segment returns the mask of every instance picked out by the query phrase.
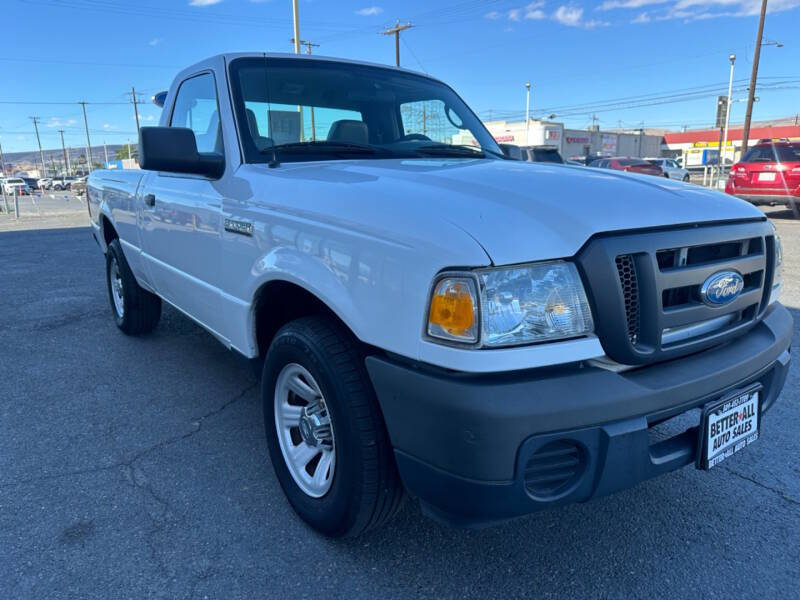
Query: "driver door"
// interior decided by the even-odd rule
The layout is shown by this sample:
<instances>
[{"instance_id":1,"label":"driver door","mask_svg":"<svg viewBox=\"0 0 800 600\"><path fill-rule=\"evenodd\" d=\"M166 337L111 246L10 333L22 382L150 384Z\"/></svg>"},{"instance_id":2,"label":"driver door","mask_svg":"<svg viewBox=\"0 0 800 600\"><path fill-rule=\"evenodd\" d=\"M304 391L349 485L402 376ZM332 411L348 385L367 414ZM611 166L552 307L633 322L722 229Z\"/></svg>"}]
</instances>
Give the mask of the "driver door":
<instances>
[{"instance_id":1,"label":"driver door","mask_svg":"<svg viewBox=\"0 0 800 600\"><path fill-rule=\"evenodd\" d=\"M219 283L221 267L222 195L219 189L220 182L201 175L158 172L150 172L144 181L139 196L139 218L144 262L159 295L218 335L225 330L222 316ZM199 152L214 152L224 155L215 78L211 71L194 75L183 81L178 90L169 125L176 127L188 127L194 132Z\"/></svg>"}]
</instances>

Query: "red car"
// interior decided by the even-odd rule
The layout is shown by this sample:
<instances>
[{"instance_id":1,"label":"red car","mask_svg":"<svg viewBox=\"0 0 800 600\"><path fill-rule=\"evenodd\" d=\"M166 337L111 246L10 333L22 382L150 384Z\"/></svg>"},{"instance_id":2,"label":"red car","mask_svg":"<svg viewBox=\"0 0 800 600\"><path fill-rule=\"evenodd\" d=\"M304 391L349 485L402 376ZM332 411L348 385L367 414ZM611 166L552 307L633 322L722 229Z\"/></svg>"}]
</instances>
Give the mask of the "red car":
<instances>
[{"instance_id":1,"label":"red car","mask_svg":"<svg viewBox=\"0 0 800 600\"><path fill-rule=\"evenodd\" d=\"M661 167L642 159L625 157L612 157L595 160L589 164L590 167L611 169L634 173L658 176L663 177L664 173Z\"/></svg>"},{"instance_id":2,"label":"red car","mask_svg":"<svg viewBox=\"0 0 800 600\"><path fill-rule=\"evenodd\" d=\"M727 193L757 204L789 204L789 199L793 196L800 201L800 142L770 142L758 144L748 150L739 162L733 165L725 189Z\"/></svg>"}]
</instances>

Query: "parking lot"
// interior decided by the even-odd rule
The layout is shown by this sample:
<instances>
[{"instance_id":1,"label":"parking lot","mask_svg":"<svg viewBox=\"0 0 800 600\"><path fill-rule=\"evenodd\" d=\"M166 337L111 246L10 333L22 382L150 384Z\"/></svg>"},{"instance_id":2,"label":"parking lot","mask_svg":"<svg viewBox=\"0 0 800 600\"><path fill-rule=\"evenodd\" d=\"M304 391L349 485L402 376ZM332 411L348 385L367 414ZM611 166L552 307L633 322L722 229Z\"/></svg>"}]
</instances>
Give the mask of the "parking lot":
<instances>
[{"instance_id":1,"label":"parking lot","mask_svg":"<svg viewBox=\"0 0 800 600\"><path fill-rule=\"evenodd\" d=\"M20 219L0 215L0 289L3 293L0 330L4 377L0 389L0 596L5 598L278 597L305 598L670 597L737 598L794 596L800 579L800 468L797 463L800 422L800 376L795 366L777 406L766 416L759 442L708 473L687 468L591 503L553 510L484 530L449 529L424 518L412 501L388 527L354 540L331 541L314 533L294 515L273 475L266 450L257 383L248 364L178 312L167 307L157 331L143 338L126 338L114 325L106 296L103 258L87 227L65 227L82 222L79 200L43 199L66 214ZM800 347L800 224L784 209L766 209L782 234L786 259L784 301L795 317L794 360Z\"/></svg>"}]
</instances>

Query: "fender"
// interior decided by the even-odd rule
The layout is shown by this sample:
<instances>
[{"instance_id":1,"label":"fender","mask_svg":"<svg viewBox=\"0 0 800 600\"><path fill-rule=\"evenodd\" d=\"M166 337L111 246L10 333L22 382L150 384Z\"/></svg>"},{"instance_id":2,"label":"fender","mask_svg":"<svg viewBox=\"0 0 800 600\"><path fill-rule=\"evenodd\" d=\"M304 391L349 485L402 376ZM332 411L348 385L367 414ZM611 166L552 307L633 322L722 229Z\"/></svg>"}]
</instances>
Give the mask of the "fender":
<instances>
[{"instance_id":1,"label":"fender","mask_svg":"<svg viewBox=\"0 0 800 600\"><path fill-rule=\"evenodd\" d=\"M246 346L251 357L257 355L256 324L255 310L263 290L267 284L277 281L282 281L296 285L315 297L332 311L354 334L358 339L365 341L363 335L364 326L358 317L359 313L347 288L330 268L313 256L291 248L279 247L260 257L252 267L253 279L248 290L248 297L246 330L248 334Z\"/></svg>"}]
</instances>

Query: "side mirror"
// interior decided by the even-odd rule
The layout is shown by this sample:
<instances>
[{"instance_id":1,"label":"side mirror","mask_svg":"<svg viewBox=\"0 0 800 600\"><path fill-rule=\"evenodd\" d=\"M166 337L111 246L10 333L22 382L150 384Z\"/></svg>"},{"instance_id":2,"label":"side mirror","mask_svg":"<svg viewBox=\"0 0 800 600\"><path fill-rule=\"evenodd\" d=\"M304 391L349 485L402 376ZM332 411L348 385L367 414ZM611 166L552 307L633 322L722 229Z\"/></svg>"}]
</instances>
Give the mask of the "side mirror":
<instances>
[{"instance_id":1,"label":"side mirror","mask_svg":"<svg viewBox=\"0 0 800 600\"><path fill-rule=\"evenodd\" d=\"M198 153L194 132L189 128L166 127L141 127L139 138L139 161L142 169L147 170L204 175L214 179L221 178L225 168L224 156L213 153Z\"/></svg>"},{"instance_id":2,"label":"side mirror","mask_svg":"<svg viewBox=\"0 0 800 600\"><path fill-rule=\"evenodd\" d=\"M498 144L506 158L512 160L522 160L522 153L521 148L515 145L504 143Z\"/></svg>"}]
</instances>

